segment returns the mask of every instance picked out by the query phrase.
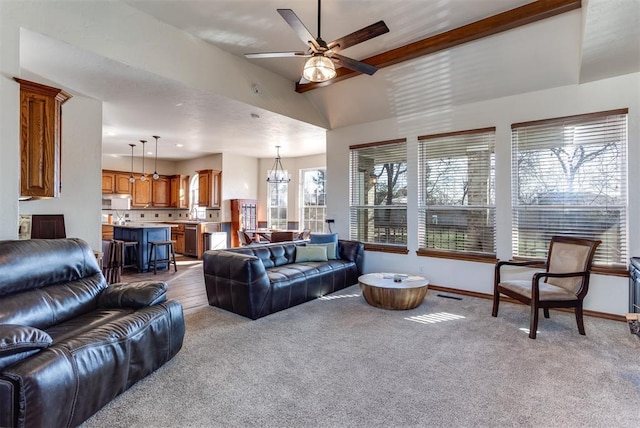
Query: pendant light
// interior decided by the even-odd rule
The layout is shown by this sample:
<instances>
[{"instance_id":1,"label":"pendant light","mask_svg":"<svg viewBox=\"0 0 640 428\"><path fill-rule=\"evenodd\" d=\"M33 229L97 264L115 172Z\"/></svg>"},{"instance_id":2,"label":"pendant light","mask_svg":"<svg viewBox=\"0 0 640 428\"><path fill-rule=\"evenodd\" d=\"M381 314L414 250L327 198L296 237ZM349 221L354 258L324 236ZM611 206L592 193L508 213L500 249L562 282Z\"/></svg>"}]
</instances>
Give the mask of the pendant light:
<instances>
[{"instance_id":1,"label":"pendant light","mask_svg":"<svg viewBox=\"0 0 640 428\"><path fill-rule=\"evenodd\" d=\"M146 181L147 177L146 177L144 165L145 151L145 143L148 141L144 140L140 140L140 141L142 144L142 173L140 177L140 181Z\"/></svg>"},{"instance_id":2,"label":"pendant light","mask_svg":"<svg viewBox=\"0 0 640 428\"><path fill-rule=\"evenodd\" d=\"M136 145L134 144L129 144L131 148L131 171L129 179L130 183L134 183L135 182L135 178L133 172L133 150Z\"/></svg>"},{"instance_id":3,"label":"pendant light","mask_svg":"<svg viewBox=\"0 0 640 428\"><path fill-rule=\"evenodd\" d=\"M155 140L155 161L153 177L154 180L158 180L159 179L159 175L157 172L157 161L158 143L158 139L161 137L159 136L153 136L153 137Z\"/></svg>"},{"instance_id":4,"label":"pendant light","mask_svg":"<svg viewBox=\"0 0 640 428\"><path fill-rule=\"evenodd\" d=\"M280 146L276 146L277 151L277 155L273 165L267 176L267 183L274 183L279 184L284 183L288 183L292 180L285 171L282 165L280 156L279 151Z\"/></svg>"}]
</instances>

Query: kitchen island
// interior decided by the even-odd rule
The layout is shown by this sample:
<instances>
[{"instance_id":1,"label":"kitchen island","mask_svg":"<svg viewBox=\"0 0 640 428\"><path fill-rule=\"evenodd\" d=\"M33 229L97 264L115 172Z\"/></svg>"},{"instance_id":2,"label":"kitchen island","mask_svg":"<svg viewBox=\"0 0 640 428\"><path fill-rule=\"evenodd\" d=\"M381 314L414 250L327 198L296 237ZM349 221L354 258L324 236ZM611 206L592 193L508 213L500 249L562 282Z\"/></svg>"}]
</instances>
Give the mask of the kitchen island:
<instances>
[{"instance_id":1,"label":"kitchen island","mask_svg":"<svg viewBox=\"0 0 640 428\"><path fill-rule=\"evenodd\" d=\"M136 258L137 258L137 268L139 272L148 272L149 252L150 242L171 240L171 228L177 226L164 223L127 223L123 225L113 225L113 236L115 240L133 241L138 243ZM167 249L164 247L157 247L158 255L158 259L168 259ZM158 269L167 268L167 264L158 263Z\"/></svg>"}]
</instances>

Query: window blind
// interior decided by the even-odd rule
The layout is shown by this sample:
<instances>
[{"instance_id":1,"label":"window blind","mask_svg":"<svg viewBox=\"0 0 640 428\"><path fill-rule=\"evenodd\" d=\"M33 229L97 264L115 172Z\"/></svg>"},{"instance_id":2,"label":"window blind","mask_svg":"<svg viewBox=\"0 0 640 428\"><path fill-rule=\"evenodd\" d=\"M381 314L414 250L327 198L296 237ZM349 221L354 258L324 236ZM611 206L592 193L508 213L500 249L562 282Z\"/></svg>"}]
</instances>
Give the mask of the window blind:
<instances>
[{"instance_id":1,"label":"window blind","mask_svg":"<svg viewBox=\"0 0 640 428\"><path fill-rule=\"evenodd\" d=\"M472 253L495 257L495 128L478 129L417 137L419 158L418 167L419 211L418 228L420 249Z\"/></svg>"},{"instance_id":2,"label":"window blind","mask_svg":"<svg viewBox=\"0 0 640 428\"><path fill-rule=\"evenodd\" d=\"M596 253L594 263L614 266L625 265L627 260L627 172L626 168L627 134L627 109L512 125L512 205L513 209L512 242L514 256L541 258L546 257L549 239L554 235L578 236L603 241Z\"/></svg>"},{"instance_id":3,"label":"window blind","mask_svg":"<svg viewBox=\"0 0 640 428\"><path fill-rule=\"evenodd\" d=\"M406 247L407 241L407 215L406 211L407 193L407 155L406 138L388 141L350 146L350 238L364 242L402 247Z\"/></svg>"}]
</instances>

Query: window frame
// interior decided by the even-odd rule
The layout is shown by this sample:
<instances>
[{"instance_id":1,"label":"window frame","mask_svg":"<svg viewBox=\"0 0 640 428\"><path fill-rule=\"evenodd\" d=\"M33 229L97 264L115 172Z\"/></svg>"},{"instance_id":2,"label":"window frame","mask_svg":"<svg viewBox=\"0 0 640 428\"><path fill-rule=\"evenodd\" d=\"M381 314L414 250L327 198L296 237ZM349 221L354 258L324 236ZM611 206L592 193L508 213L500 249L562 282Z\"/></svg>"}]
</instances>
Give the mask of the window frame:
<instances>
[{"instance_id":1,"label":"window frame","mask_svg":"<svg viewBox=\"0 0 640 428\"><path fill-rule=\"evenodd\" d=\"M407 138L389 140L360 144L349 146L349 235L351 239L363 242L366 250L406 254L408 253L407 244L408 235L407 208L408 161ZM400 171L395 177L394 186L402 173L402 183L404 183L405 203L386 204L376 204L377 187L377 180L370 179L370 174L375 174L377 165L383 165L380 169L380 177L386 177L391 168L384 165L404 165L404 171ZM361 166L361 156L369 154L373 159L376 152L388 149L390 155L399 156L400 162L385 162L374 158L373 165ZM375 216L377 211L390 219L386 227L376 226L376 220ZM380 237L382 233L374 229L384 229L387 241L379 240L369 240L363 235L376 236ZM359 225L358 221L363 215L367 215L369 225ZM374 216L372 220L368 211L372 210ZM374 199L373 203L368 203L370 196ZM398 239L401 243L389 241ZM400 212L399 216L393 212ZM370 226L375 230L370 231Z\"/></svg>"},{"instance_id":2,"label":"window frame","mask_svg":"<svg viewBox=\"0 0 640 428\"><path fill-rule=\"evenodd\" d=\"M300 181L299 202L300 230L309 229L313 232L318 233L326 233L326 167L320 168L307 168L299 170ZM306 193L305 180L305 176L315 172L322 172L322 184L318 185L324 192ZM323 205L318 204L312 205L306 205L305 203L307 195L311 196L315 195L317 201L321 199L325 202ZM308 219L305 215L307 211L313 209L316 213L315 220Z\"/></svg>"},{"instance_id":3,"label":"window frame","mask_svg":"<svg viewBox=\"0 0 640 428\"><path fill-rule=\"evenodd\" d=\"M475 129L418 136L418 206L417 210L418 220L418 246L417 255L424 256L495 263L497 246L496 236L495 169L496 127L487 127ZM466 160L464 170L453 165L454 171L446 175L459 179L454 185L438 187L442 191L452 191L452 187L461 186L465 189L461 198L461 203L451 203L432 204L428 203L427 175L425 163L428 156L429 144L438 144L443 147L434 150L433 159L449 160ZM469 191L467 186L471 175L469 169L470 156L465 156L473 145L487 144L489 157L483 161L488 161L489 180L486 184L489 200L480 205L469 203ZM481 210L480 214L489 215L490 240L483 239L481 247L490 247L492 251L483 251L475 249L465 249L469 244L466 239L470 227L468 221L472 210ZM461 246L464 248L438 248L434 246L429 246L428 237L430 229L445 231L455 230L454 246ZM436 223L428 222L429 210L439 213L462 212L466 225L458 224L462 220L454 213L453 224L446 227L428 227ZM458 238L460 232L464 237L461 242ZM463 151L465 155L455 156Z\"/></svg>"},{"instance_id":4,"label":"window frame","mask_svg":"<svg viewBox=\"0 0 640 428\"><path fill-rule=\"evenodd\" d=\"M625 123L615 123L623 132L623 140L616 141L616 169L602 172L604 174L618 175L620 180L615 187L620 191L619 203L606 203L604 207L597 205L581 204L576 202L569 204L540 204L540 209L551 213L569 209L575 212L601 212L618 210L620 215L618 241L619 245L612 251L619 251L618 261L610 259L604 261L598 260L598 256L603 257L602 252L605 248L611 248L606 238L598 249L593 267L593 272L615 275L626 274L626 261L629 257L628 238L629 229L628 178L627 171L629 140L628 125L628 108L612 110L511 124L512 176L511 180L512 216L512 254L514 259L521 260L544 259L548 250L547 242L545 254L535 257L518 251L521 244L520 229L524 223L519 219L528 207L537 205L518 202L522 196L519 190L521 186L520 171L518 167L518 155L523 151L517 147L521 139L519 133L525 130L538 130L538 132L551 132L552 128L562 127L562 136L570 132L575 133L571 128L582 126L586 127L597 125L597 121L621 120ZM590 134L580 134L582 139L586 135L592 138L600 138L594 144L606 144L607 139L597 131ZM579 234L587 238L600 239L600 235L594 236L590 228ZM577 194L587 194L585 186L571 192ZM572 224L569 233L565 230L564 234L579 232L578 227ZM592 176L585 173L580 179L586 181ZM586 161L575 169L574 175L580 174L578 169L585 165ZM563 234L563 232L550 231L549 234ZM570 191L563 190L555 193L566 193ZM614 116L625 116L616 120ZM607 192L603 198L611 197ZM585 225L593 225L588 221ZM545 142L551 140L539 140ZM562 149L565 145L559 145Z\"/></svg>"},{"instance_id":5,"label":"window frame","mask_svg":"<svg viewBox=\"0 0 640 428\"><path fill-rule=\"evenodd\" d=\"M266 201L267 215L267 227L270 229L276 229L285 230L287 229L289 186L289 182L280 183L270 182L266 182L267 186L267 197ZM284 197L283 199L278 189L282 187L276 187L276 192L278 200L284 200L284 205L272 205L272 194L271 190L272 186L283 186L284 190ZM277 216L275 219L275 224L272 214L272 209L276 209L280 213L282 209L284 213L284 218ZM288 170L283 170L285 176L288 176ZM269 169L268 173L270 177L273 171Z\"/></svg>"}]
</instances>

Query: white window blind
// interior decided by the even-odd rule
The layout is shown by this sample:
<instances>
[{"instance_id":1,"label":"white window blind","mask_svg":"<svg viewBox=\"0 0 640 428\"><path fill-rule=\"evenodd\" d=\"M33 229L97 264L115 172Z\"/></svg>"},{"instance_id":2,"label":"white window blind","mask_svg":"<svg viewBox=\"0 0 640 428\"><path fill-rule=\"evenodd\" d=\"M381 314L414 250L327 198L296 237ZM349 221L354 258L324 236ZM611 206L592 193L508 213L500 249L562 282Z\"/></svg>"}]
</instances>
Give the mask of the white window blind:
<instances>
[{"instance_id":1,"label":"white window blind","mask_svg":"<svg viewBox=\"0 0 640 428\"><path fill-rule=\"evenodd\" d=\"M419 169L419 219L418 224L420 250L431 250L472 253L495 257L495 128L479 129L418 137Z\"/></svg>"},{"instance_id":2,"label":"white window blind","mask_svg":"<svg viewBox=\"0 0 640 428\"><path fill-rule=\"evenodd\" d=\"M517 124L512 124L512 204L513 208L512 241L514 256L545 258L549 241L552 235L567 235L603 240L593 262L603 265L627 265L627 173L626 169L627 133L627 109Z\"/></svg>"},{"instance_id":3,"label":"white window blind","mask_svg":"<svg viewBox=\"0 0 640 428\"><path fill-rule=\"evenodd\" d=\"M308 229L312 232L325 233L326 203L326 191L325 168L319 169L304 169L300 171L301 178L300 217L302 220L302 229Z\"/></svg>"},{"instance_id":4,"label":"white window blind","mask_svg":"<svg viewBox=\"0 0 640 428\"><path fill-rule=\"evenodd\" d=\"M350 238L367 243L406 247L407 239L406 205L407 199L407 155L406 138L388 141L350 146Z\"/></svg>"}]
</instances>

